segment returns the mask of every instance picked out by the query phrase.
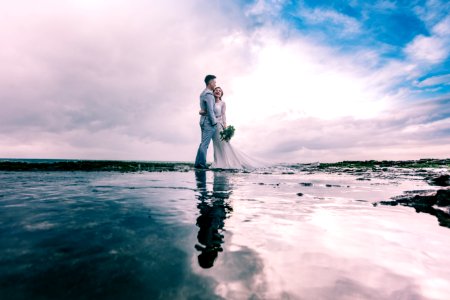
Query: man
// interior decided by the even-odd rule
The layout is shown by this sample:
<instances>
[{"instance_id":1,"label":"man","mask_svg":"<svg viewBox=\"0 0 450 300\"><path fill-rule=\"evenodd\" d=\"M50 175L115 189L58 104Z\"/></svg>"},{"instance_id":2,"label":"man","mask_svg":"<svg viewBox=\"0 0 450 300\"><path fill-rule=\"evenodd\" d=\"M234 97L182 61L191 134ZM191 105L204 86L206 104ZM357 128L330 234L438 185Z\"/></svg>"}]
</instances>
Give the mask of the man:
<instances>
[{"instance_id":1,"label":"man","mask_svg":"<svg viewBox=\"0 0 450 300\"><path fill-rule=\"evenodd\" d=\"M207 114L201 115L200 119L201 137L201 142L199 146L194 166L199 169L208 169L206 162L207 152L210 142L212 138L215 133L217 126L217 121L214 112L214 107L215 99L213 93L213 91L216 85L216 77L213 75L207 75L204 80L206 86L205 90L201 93L200 98L200 104L201 110L206 111Z\"/></svg>"}]
</instances>

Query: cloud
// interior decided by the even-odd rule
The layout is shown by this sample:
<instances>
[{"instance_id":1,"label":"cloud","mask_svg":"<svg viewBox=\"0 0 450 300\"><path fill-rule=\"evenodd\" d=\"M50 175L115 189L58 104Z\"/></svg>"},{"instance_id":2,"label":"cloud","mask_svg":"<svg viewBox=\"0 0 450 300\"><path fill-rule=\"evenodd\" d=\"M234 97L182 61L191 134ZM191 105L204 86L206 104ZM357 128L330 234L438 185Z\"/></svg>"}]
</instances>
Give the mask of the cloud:
<instances>
[{"instance_id":1,"label":"cloud","mask_svg":"<svg viewBox=\"0 0 450 300\"><path fill-rule=\"evenodd\" d=\"M285 0L257 0L251 5L249 5L245 12L246 17L247 16L262 16L267 15L276 16L282 9L286 2Z\"/></svg>"},{"instance_id":2,"label":"cloud","mask_svg":"<svg viewBox=\"0 0 450 300\"><path fill-rule=\"evenodd\" d=\"M444 74L446 75L433 76L425 79L417 83L417 86L422 87L427 87L439 85L450 85L450 74Z\"/></svg>"},{"instance_id":3,"label":"cloud","mask_svg":"<svg viewBox=\"0 0 450 300\"><path fill-rule=\"evenodd\" d=\"M249 134L254 135L255 139L259 141L258 145L267 151L266 155L278 161L295 161L299 162L352 160L377 159L417 159L421 157L446 157L450 143L450 111L447 111L447 118L430 121L440 108L433 100L426 103L421 103L400 111L393 109L375 118L362 120L349 117L327 120L320 119L315 117L293 120L281 120L274 118L265 121L268 125L265 130L252 130ZM296 130L287 130L291 128Z\"/></svg>"},{"instance_id":4,"label":"cloud","mask_svg":"<svg viewBox=\"0 0 450 300\"><path fill-rule=\"evenodd\" d=\"M230 102L239 103L237 111L230 107L230 115L238 120L245 121L264 118L270 115L285 114L287 118L291 118L312 116L327 119L345 116L353 116L359 118L367 118L375 115L382 111L388 97L384 92L383 86L384 82L376 81L372 72L358 65L360 59L357 54L351 57L337 53L331 49L314 44L307 39L298 38L294 40L282 42L279 32L261 29L258 33L258 42L261 47L254 51L255 63L254 68L249 72L235 77L232 82L232 94L227 97Z\"/></svg>"},{"instance_id":5,"label":"cloud","mask_svg":"<svg viewBox=\"0 0 450 300\"><path fill-rule=\"evenodd\" d=\"M411 59L419 62L420 63L427 63L434 64L439 63L443 61L449 56L450 48L450 17L447 17L432 27L432 35L430 36L419 35L405 48L405 52Z\"/></svg>"},{"instance_id":6,"label":"cloud","mask_svg":"<svg viewBox=\"0 0 450 300\"><path fill-rule=\"evenodd\" d=\"M125 148L122 156L138 153L138 157L154 157L150 148L157 144L196 144L198 132L198 96L204 87L203 78L207 73L216 73L224 85L231 72L242 72L248 67L246 42L235 38L240 28L238 23L229 24L212 3L193 1L180 3L172 1L135 1L131 4L124 1L71 2L43 3L38 9L33 2L22 1L21 3L8 5L4 20L8 25L0 28L0 38L7 42L1 57L2 68L0 72L1 86L0 135L14 137L13 145L2 144L0 155L18 157L13 149L30 143L41 144L44 140L50 153L70 153L67 149L86 148L88 144L96 146L100 155L105 149L101 145L110 145L104 156L118 158L115 149ZM130 143L129 138L137 144L140 140L144 149L132 151L116 143ZM174 149L167 154L172 158L176 157L178 150ZM79 151L81 157L87 157L92 154L92 150L86 150L86 155ZM200 15L199 8L209 10L208 14ZM43 150L30 155L45 155Z\"/></svg>"},{"instance_id":7,"label":"cloud","mask_svg":"<svg viewBox=\"0 0 450 300\"><path fill-rule=\"evenodd\" d=\"M202 79L208 73L218 74L218 82L225 92L229 123L236 126L237 131L232 143L243 151L283 161L319 161L355 158L413 158L448 155L448 113L444 109L449 97L422 101L414 89L442 84L448 79L445 74L422 80L429 64L436 65L448 56L448 43L449 18L434 22L430 27L431 36L419 35L405 48L406 58L385 58L381 49L365 45L346 52L294 27L286 20L280 18L288 1L257 1L251 4L197 0L193 1L68 1L64 2L23 0L4 4L2 17L5 25L0 28L0 39L4 42L0 54L0 157L26 157L159 160L194 160L200 136L198 121L198 97L204 86ZM303 17L313 33L327 29L325 24L332 24L336 39L359 36L365 33L364 22L332 8L304 8ZM391 3L383 2L378 5L395 10Z\"/></svg>"},{"instance_id":8,"label":"cloud","mask_svg":"<svg viewBox=\"0 0 450 300\"><path fill-rule=\"evenodd\" d=\"M450 3L445 0L427 0L422 2L416 3L413 9L417 16L421 18L421 19L427 26L431 28L438 22L447 16L450 9Z\"/></svg>"},{"instance_id":9,"label":"cloud","mask_svg":"<svg viewBox=\"0 0 450 300\"><path fill-rule=\"evenodd\" d=\"M413 42L407 46L405 50L406 54L410 56L414 60L418 60L419 62L434 63L438 63L444 60L448 55L448 50L444 42L441 38L437 37L432 37L420 36L415 38Z\"/></svg>"},{"instance_id":10,"label":"cloud","mask_svg":"<svg viewBox=\"0 0 450 300\"><path fill-rule=\"evenodd\" d=\"M310 9L305 7L301 7L297 12L297 16L307 23L313 25L322 25L327 27L331 31L341 35L346 35L359 33L361 30L359 21L357 19L331 9L324 9L318 8Z\"/></svg>"},{"instance_id":11,"label":"cloud","mask_svg":"<svg viewBox=\"0 0 450 300\"><path fill-rule=\"evenodd\" d=\"M380 0L381 1L377 1L374 5L375 8L386 11L387 10L393 10L397 9L397 5L396 5L395 1Z\"/></svg>"},{"instance_id":12,"label":"cloud","mask_svg":"<svg viewBox=\"0 0 450 300\"><path fill-rule=\"evenodd\" d=\"M403 83L408 76L415 78L419 75L414 64L400 61L394 61L381 67L368 68L365 59L369 56L364 52L349 55L340 53L327 47L316 45L306 38L299 37L286 42L275 32L260 32L259 48L254 54L256 61L255 66L250 73L235 78L232 83L232 94L227 96L229 116L229 121L238 125L237 135L234 142L244 149L251 149L261 155L280 161L333 161L345 159L415 159L425 156L446 157L450 139L448 134L450 127L445 115L440 115L445 99L433 99L422 101L412 99L413 93L407 89L392 89L397 85Z\"/></svg>"}]
</instances>

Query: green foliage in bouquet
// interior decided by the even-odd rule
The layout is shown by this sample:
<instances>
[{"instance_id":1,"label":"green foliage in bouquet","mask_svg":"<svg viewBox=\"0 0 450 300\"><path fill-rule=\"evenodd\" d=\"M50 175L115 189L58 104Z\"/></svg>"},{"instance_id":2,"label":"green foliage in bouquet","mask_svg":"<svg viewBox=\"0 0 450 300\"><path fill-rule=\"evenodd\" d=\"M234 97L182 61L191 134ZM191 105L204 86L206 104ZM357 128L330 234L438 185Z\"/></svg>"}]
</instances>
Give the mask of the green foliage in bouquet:
<instances>
[{"instance_id":1,"label":"green foliage in bouquet","mask_svg":"<svg viewBox=\"0 0 450 300\"><path fill-rule=\"evenodd\" d=\"M235 128L231 125L229 125L220 132L220 139L223 141L229 142L229 140L233 137L235 130Z\"/></svg>"}]
</instances>

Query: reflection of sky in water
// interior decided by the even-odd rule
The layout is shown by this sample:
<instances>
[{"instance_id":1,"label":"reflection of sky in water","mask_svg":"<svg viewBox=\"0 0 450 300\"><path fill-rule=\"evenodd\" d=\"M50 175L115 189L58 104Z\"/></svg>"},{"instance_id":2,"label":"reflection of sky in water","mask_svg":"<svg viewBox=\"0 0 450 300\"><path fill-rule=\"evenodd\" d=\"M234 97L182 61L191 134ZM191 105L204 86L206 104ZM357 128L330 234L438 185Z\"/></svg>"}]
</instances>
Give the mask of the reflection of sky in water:
<instances>
[{"instance_id":1,"label":"reflection of sky in water","mask_svg":"<svg viewBox=\"0 0 450 300\"><path fill-rule=\"evenodd\" d=\"M187 172L125 174L104 172L0 173L0 293L2 299L22 299L30 296L73 299L81 298L150 299L216 298L309 299L446 299L450 292L449 228L440 227L433 216L415 213L413 208L383 206L373 207L372 202L385 200L406 190L434 189L419 180L373 179L369 181L358 181L351 175L311 174L266 174L213 172L207 171L204 177ZM214 251L205 265L199 266L199 257L206 249Z\"/></svg>"}]
</instances>

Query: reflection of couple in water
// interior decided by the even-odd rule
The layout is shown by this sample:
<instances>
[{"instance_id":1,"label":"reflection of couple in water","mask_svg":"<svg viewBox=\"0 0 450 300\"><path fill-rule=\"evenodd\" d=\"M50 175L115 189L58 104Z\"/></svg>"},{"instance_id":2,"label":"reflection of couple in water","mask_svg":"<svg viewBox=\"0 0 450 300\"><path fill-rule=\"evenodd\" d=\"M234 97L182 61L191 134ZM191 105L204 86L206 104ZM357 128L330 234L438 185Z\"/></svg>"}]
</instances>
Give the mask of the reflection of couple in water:
<instances>
[{"instance_id":1,"label":"reflection of couple in water","mask_svg":"<svg viewBox=\"0 0 450 300\"><path fill-rule=\"evenodd\" d=\"M230 189L227 174L224 172L214 172L213 189L212 193L207 190L206 179L206 172L203 170L196 170L195 173L197 183L198 199L199 201L197 207L200 213L196 224L199 228L198 239L199 244L195 245L196 250L201 251L198 257L199 265L203 268L209 268L213 266L214 262L218 255L218 252L223 250L221 246L224 237L221 233L224 227L224 221L231 212L232 208L229 203Z\"/></svg>"}]
</instances>

